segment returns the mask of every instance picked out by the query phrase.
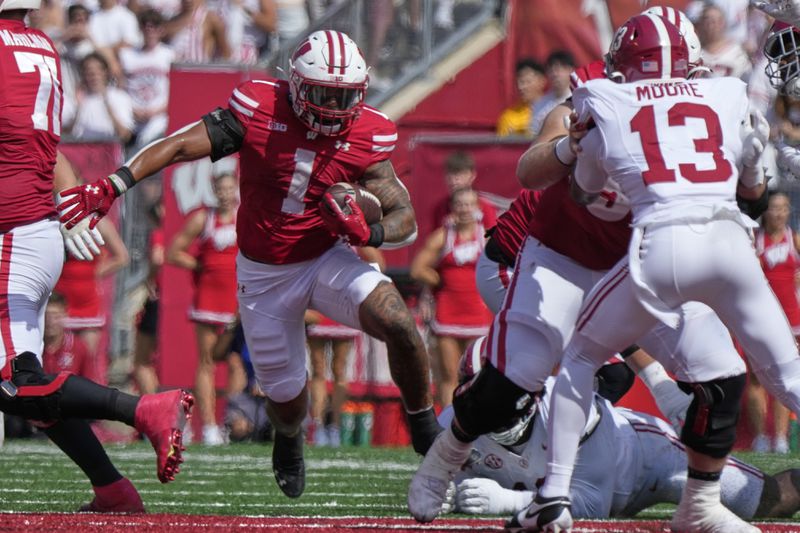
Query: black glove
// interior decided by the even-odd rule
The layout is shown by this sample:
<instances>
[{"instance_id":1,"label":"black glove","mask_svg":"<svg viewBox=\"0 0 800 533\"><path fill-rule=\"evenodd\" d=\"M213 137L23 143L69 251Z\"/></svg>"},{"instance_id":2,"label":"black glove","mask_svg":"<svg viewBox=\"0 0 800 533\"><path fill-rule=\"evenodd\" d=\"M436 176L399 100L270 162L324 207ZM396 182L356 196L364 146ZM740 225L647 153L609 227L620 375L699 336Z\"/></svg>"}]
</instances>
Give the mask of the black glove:
<instances>
[{"instance_id":1,"label":"black glove","mask_svg":"<svg viewBox=\"0 0 800 533\"><path fill-rule=\"evenodd\" d=\"M433 443L438 434L444 430L438 423L433 407L418 413L408 415L412 444L415 451L424 456Z\"/></svg>"}]
</instances>

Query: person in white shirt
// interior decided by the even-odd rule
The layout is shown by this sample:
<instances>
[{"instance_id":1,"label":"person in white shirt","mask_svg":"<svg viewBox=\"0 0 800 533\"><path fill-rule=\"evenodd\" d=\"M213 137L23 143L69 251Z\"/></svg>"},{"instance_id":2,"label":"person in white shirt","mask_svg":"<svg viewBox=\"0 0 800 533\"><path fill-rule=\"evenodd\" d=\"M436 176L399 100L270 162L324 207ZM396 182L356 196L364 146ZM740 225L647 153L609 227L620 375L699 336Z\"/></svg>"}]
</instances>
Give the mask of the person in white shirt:
<instances>
[{"instance_id":1,"label":"person in white shirt","mask_svg":"<svg viewBox=\"0 0 800 533\"><path fill-rule=\"evenodd\" d=\"M712 4L708 4L703 9L696 26L697 33L702 45L702 50L704 65L711 70L711 76L730 76L739 78L747 82L752 71L752 64L748 54L739 41L734 40L726 34L726 24L725 14L719 6Z\"/></svg>"},{"instance_id":2,"label":"person in white shirt","mask_svg":"<svg viewBox=\"0 0 800 533\"><path fill-rule=\"evenodd\" d=\"M133 107L135 144L140 147L165 134L167 123L167 108L169 93L169 74L174 55L172 49L161 41L164 21L160 13L151 9L143 12L139 17L139 23L144 39L144 45L140 48L124 48L119 52L121 66L124 73L127 91L132 100Z\"/></svg>"},{"instance_id":3,"label":"person in white shirt","mask_svg":"<svg viewBox=\"0 0 800 533\"><path fill-rule=\"evenodd\" d=\"M116 139L125 144L130 138L134 127L133 106L131 98L126 92L109 84L109 67L104 57L98 53L91 53L82 60L80 66L82 86L78 91L76 109L64 109L64 124L73 136L82 140L101 140Z\"/></svg>"},{"instance_id":4,"label":"person in white shirt","mask_svg":"<svg viewBox=\"0 0 800 533\"><path fill-rule=\"evenodd\" d=\"M571 95L570 84L570 75L575 67L574 57L567 51L554 51L548 56L545 66L545 72L549 87L548 91L532 104L533 109L531 119L530 129L535 136L540 132L546 116L555 106L565 101Z\"/></svg>"},{"instance_id":5,"label":"person in white shirt","mask_svg":"<svg viewBox=\"0 0 800 533\"><path fill-rule=\"evenodd\" d=\"M107 47L117 50L126 46L140 47L142 43L142 37L135 14L127 8L119 4L119 0L100 0L100 9L92 14L89 23L89 31L92 38L98 47Z\"/></svg>"}]
</instances>

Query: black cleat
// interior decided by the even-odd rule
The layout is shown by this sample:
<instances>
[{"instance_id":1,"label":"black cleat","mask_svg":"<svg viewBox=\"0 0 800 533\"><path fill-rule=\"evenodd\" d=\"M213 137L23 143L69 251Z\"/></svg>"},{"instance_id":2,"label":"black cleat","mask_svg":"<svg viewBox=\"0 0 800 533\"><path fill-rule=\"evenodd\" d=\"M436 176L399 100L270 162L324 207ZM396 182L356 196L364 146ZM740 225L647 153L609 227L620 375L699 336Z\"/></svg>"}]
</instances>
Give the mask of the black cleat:
<instances>
[{"instance_id":1,"label":"black cleat","mask_svg":"<svg viewBox=\"0 0 800 533\"><path fill-rule=\"evenodd\" d=\"M302 431L298 431L294 437L287 437L276 431L272 455L272 464L274 476L279 487L286 496L292 498L298 498L304 492L305 484L305 468L303 456L303 445L304 437Z\"/></svg>"}]
</instances>

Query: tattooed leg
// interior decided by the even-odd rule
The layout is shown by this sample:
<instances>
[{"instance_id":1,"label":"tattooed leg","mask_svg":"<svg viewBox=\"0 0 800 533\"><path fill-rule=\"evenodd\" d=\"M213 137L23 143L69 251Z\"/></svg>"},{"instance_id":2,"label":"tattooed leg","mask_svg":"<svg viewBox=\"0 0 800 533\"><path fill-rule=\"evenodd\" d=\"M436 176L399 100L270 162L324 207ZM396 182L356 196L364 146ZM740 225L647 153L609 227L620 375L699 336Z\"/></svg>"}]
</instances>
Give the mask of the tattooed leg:
<instances>
[{"instance_id":1,"label":"tattooed leg","mask_svg":"<svg viewBox=\"0 0 800 533\"><path fill-rule=\"evenodd\" d=\"M763 490L760 499L759 506L755 513L756 517L763 518L790 517L800 509L800 469L791 469L776 474L773 476L765 475Z\"/></svg>"},{"instance_id":2,"label":"tattooed leg","mask_svg":"<svg viewBox=\"0 0 800 533\"><path fill-rule=\"evenodd\" d=\"M429 358L415 322L411 314L394 285L385 281L377 286L359 307L359 317L361 325L366 333L383 341L387 344L390 371L394 381L400 389L408 410L415 411L427 408L432 404L430 385Z\"/></svg>"}]
</instances>

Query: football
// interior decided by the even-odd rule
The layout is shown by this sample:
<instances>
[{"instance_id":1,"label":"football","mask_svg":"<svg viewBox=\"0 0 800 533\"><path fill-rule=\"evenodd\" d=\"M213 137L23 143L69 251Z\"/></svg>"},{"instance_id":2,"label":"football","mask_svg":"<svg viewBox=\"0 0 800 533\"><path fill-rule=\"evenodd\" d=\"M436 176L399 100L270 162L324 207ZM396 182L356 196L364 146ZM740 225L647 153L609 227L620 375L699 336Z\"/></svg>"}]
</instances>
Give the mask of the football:
<instances>
[{"instance_id":1,"label":"football","mask_svg":"<svg viewBox=\"0 0 800 533\"><path fill-rule=\"evenodd\" d=\"M349 209L345 203L346 196L352 196L363 212L367 224L372 224L380 221L383 213L380 201L377 197L359 185L346 182L338 182L329 187L327 192L331 194L338 204L346 214L349 214Z\"/></svg>"}]
</instances>

